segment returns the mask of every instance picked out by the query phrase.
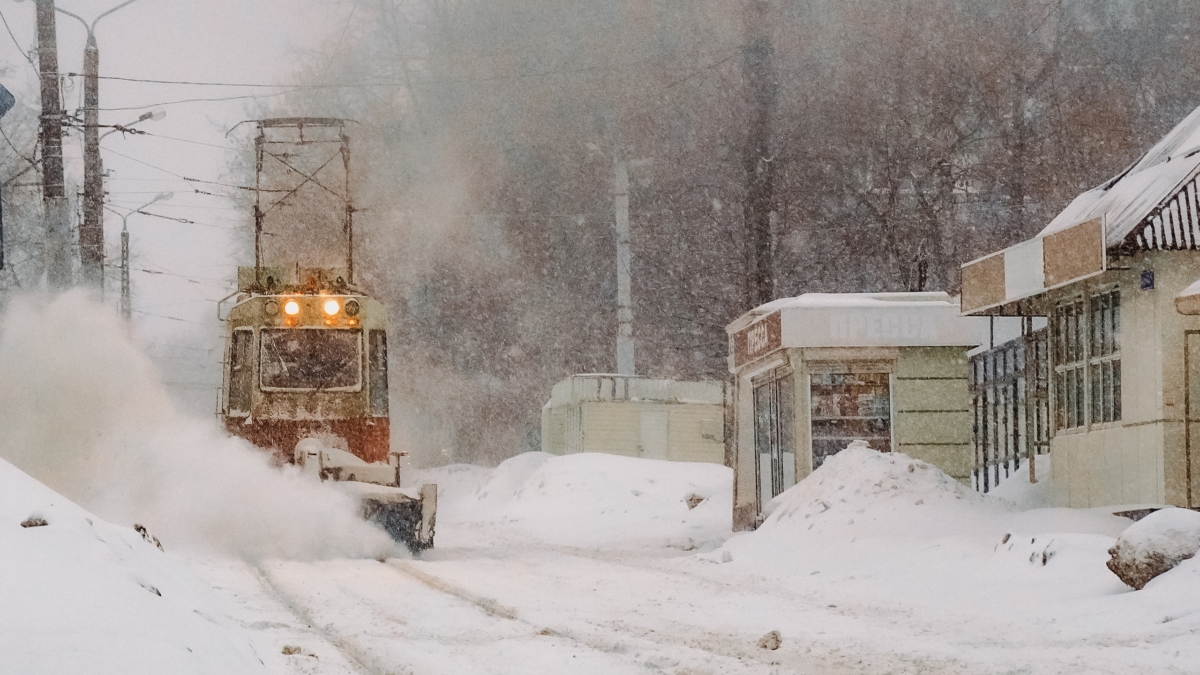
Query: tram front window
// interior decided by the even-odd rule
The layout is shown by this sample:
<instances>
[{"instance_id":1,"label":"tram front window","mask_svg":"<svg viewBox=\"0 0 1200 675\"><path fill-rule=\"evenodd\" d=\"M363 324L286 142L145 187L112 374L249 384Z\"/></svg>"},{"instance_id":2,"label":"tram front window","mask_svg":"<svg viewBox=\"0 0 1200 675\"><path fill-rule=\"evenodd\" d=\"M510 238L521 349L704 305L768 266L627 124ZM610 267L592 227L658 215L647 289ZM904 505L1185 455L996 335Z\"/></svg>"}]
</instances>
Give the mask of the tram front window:
<instances>
[{"instance_id":1,"label":"tram front window","mask_svg":"<svg viewBox=\"0 0 1200 675\"><path fill-rule=\"evenodd\" d=\"M355 390L361 386L361 362L362 342L360 330L331 329L262 329L260 386L264 389L331 390Z\"/></svg>"}]
</instances>

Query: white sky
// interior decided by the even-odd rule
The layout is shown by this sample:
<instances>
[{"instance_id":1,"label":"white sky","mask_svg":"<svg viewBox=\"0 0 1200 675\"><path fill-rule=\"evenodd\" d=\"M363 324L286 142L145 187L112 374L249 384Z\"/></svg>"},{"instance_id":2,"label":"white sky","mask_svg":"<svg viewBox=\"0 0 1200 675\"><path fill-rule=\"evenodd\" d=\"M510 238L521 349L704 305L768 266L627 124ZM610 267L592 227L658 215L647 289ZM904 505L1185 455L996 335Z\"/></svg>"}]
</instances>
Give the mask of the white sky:
<instances>
[{"instance_id":1,"label":"white sky","mask_svg":"<svg viewBox=\"0 0 1200 675\"><path fill-rule=\"evenodd\" d=\"M188 407L198 412L212 412L219 379L221 333L214 302L231 291L235 266L254 262L236 259L231 228L250 219L227 198L196 194L195 189L228 194L231 189L190 183L174 175L228 182L228 165L238 152L249 155L248 135L225 137L226 130L252 115L254 99L152 105L185 99L271 94L272 89L187 86L100 80L101 124L127 124L148 110L166 110L163 120L142 122L137 129L194 143L149 136L111 135L101 143L110 201L122 210L133 209L167 190L174 196L145 210L198 223L184 224L138 214L128 218L132 253L132 292L136 334L163 368L165 381ZM354 8L354 1L287 0L141 0L102 19L96 26L101 75L148 79L269 84L289 82L300 54L324 40L338 40ZM0 35L0 57L14 73L4 83L19 99L38 106L38 80L6 32ZM58 13L59 71L81 73L86 31L76 19ZM35 45L35 7L32 0L0 0L0 7L22 50ZM122 0L58 0L58 6L90 21ZM64 141L69 181L82 182L81 135L74 133ZM106 211L105 231L110 265L119 265L120 217ZM70 112L81 106L82 78L67 83L64 105ZM120 286L114 269L108 276L106 295L114 304Z\"/></svg>"}]
</instances>

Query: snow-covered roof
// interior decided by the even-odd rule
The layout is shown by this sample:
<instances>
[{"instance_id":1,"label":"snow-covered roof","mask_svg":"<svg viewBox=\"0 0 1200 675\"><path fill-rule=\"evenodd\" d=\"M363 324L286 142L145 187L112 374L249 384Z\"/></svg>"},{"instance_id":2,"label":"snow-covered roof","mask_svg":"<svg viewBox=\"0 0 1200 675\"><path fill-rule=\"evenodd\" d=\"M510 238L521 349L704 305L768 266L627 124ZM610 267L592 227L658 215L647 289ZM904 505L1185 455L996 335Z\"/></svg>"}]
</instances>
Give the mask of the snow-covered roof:
<instances>
[{"instance_id":1,"label":"snow-covered roof","mask_svg":"<svg viewBox=\"0 0 1200 675\"><path fill-rule=\"evenodd\" d=\"M1119 246L1153 211L1176 193L1200 168L1200 108L1196 108L1134 164L1117 176L1101 185L1078 196L1041 231L1040 238L1094 218L1105 217L1105 246Z\"/></svg>"},{"instance_id":2,"label":"snow-covered roof","mask_svg":"<svg viewBox=\"0 0 1200 675\"><path fill-rule=\"evenodd\" d=\"M752 312L756 314L768 314L777 310L787 308L871 308L894 307L903 302L906 306L940 304L957 304L957 300L944 291L931 292L850 293L807 293L795 297L778 299L755 308Z\"/></svg>"},{"instance_id":3,"label":"snow-covered roof","mask_svg":"<svg viewBox=\"0 0 1200 675\"><path fill-rule=\"evenodd\" d=\"M952 346L972 347L981 344L986 324L975 318L961 316L958 298L939 291L934 292L860 293L808 293L763 304L735 319L726 329L731 338L731 368L735 370L785 348L830 347L919 347Z\"/></svg>"}]
</instances>

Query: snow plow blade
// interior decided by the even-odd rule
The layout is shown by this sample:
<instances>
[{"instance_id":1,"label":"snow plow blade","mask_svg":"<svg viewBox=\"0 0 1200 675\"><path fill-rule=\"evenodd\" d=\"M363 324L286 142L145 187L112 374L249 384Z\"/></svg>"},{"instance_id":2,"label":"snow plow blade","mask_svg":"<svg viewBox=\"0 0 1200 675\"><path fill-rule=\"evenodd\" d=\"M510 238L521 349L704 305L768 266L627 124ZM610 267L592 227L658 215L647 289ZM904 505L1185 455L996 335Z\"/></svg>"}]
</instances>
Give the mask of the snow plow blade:
<instances>
[{"instance_id":1,"label":"snow plow blade","mask_svg":"<svg viewBox=\"0 0 1200 675\"><path fill-rule=\"evenodd\" d=\"M437 502L437 489L435 484L425 484L415 491L411 488L397 488L359 483L342 482L338 486L351 488L360 493L363 519L379 524L396 542L404 544L413 554L433 547Z\"/></svg>"}]
</instances>

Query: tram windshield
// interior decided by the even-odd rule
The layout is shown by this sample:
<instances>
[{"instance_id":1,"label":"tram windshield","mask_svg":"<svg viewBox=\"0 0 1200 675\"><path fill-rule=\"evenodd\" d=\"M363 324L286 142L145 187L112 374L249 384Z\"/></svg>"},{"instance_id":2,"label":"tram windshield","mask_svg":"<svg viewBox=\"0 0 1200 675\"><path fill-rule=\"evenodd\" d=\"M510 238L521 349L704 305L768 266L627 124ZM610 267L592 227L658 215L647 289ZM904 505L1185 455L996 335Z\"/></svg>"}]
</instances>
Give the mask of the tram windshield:
<instances>
[{"instance_id":1,"label":"tram windshield","mask_svg":"<svg viewBox=\"0 0 1200 675\"><path fill-rule=\"evenodd\" d=\"M260 385L264 389L336 390L355 390L361 386L361 360L362 342L360 330L337 329L262 329Z\"/></svg>"}]
</instances>

